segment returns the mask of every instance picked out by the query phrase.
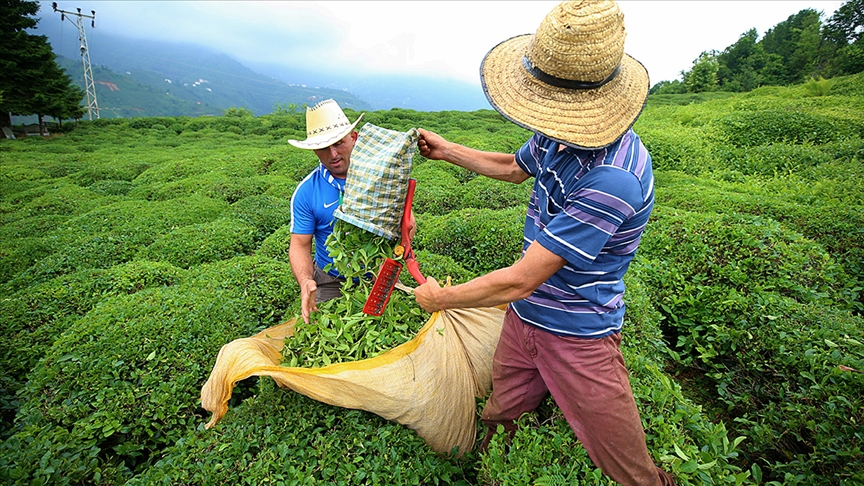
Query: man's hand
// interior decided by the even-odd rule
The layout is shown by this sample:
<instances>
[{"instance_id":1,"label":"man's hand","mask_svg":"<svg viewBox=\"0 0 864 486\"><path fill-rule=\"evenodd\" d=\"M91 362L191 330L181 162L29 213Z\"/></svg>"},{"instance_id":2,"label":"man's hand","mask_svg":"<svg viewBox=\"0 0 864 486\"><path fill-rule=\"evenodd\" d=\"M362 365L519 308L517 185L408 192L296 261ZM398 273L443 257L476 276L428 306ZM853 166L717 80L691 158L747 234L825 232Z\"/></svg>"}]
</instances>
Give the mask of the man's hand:
<instances>
[{"instance_id":1,"label":"man's hand","mask_svg":"<svg viewBox=\"0 0 864 486\"><path fill-rule=\"evenodd\" d=\"M308 325L310 316L313 311L317 313L318 309L316 303L317 283L312 279L306 279L301 286L301 309L303 320Z\"/></svg>"},{"instance_id":2,"label":"man's hand","mask_svg":"<svg viewBox=\"0 0 864 486\"><path fill-rule=\"evenodd\" d=\"M412 208L412 210L409 216L408 227L408 236L410 240L414 240L413 239L416 233L416 220L415 215Z\"/></svg>"},{"instance_id":3,"label":"man's hand","mask_svg":"<svg viewBox=\"0 0 864 486\"><path fill-rule=\"evenodd\" d=\"M432 160L445 160L443 151L447 141L439 135L433 132L420 128L422 129L418 129L419 134L418 143L418 149L421 155Z\"/></svg>"},{"instance_id":4,"label":"man's hand","mask_svg":"<svg viewBox=\"0 0 864 486\"><path fill-rule=\"evenodd\" d=\"M432 313L441 310L435 302L435 294L441 290L441 288L437 281L433 277L428 277L425 283L415 288L414 293L417 303L426 311Z\"/></svg>"}]
</instances>

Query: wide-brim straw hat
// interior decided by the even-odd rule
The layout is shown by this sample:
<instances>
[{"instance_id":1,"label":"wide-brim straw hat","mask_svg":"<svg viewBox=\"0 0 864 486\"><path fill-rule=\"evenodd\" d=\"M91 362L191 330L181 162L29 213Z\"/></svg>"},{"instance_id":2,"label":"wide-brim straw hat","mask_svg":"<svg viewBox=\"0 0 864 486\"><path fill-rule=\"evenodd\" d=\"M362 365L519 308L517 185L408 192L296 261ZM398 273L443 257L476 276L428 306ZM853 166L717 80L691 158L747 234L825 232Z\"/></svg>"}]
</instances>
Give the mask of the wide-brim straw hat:
<instances>
[{"instance_id":1,"label":"wide-brim straw hat","mask_svg":"<svg viewBox=\"0 0 864 486\"><path fill-rule=\"evenodd\" d=\"M649 89L649 77L646 69L639 61L624 53L625 31L622 12L613 1L577 1L560 3L546 16L535 33L513 37L497 45L488 52L481 65L480 72L484 92L492 106L508 119L518 125L570 146L591 149L606 146L617 140L632 127L644 107Z\"/></svg>"},{"instance_id":2,"label":"wide-brim straw hat","mask_svg":"<svg viewBox=\"0 0 864 486\"><path fill-rule=\"evenodd\" d=\"M320 102L314 106L306 109L306 122L307 138L303 141L288 139L289 144L299 148L315 150L328 147L340 140L353 130L363 116L363 112L352 124L334 99L329 99Z\"/></svg>"}]
</instances>

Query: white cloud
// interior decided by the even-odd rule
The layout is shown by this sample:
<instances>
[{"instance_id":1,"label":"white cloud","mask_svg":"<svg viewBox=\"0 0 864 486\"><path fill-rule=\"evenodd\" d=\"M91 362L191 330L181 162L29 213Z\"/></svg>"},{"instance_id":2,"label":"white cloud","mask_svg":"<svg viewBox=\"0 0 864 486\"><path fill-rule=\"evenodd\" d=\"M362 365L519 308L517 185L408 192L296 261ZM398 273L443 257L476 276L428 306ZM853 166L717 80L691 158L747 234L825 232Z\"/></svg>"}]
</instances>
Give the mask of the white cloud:
<instances>
[{"instance_id":1,"label":"white cloud","mask_svg":"<svg viewBox=\"0 0 864 486\"><path fill-rule=\"evenodd\" d=\"M224 52L241 61L280 63L330 72L337 70L359 73L403 73L453 77L479 85L478 69L483 56L496 44L512 36L533 32L557 1L336 1L314 2L288 1L124 1L102 0L85 7L97 10L97 27L93 33L92 51L101 30L137 38L198 43ZM826 19L843 1L661 1L623 0L619 2L624 14L628 35L625 50L647 66L652 82L675 79L682 70L688 70L702 51L725 49L751 28L756 28L760 34L806 7L826 12ZM42 2L42 17L51 15L50 2ZM71 9L61 1L60 8Z\"/></svg>"}]
</instances>

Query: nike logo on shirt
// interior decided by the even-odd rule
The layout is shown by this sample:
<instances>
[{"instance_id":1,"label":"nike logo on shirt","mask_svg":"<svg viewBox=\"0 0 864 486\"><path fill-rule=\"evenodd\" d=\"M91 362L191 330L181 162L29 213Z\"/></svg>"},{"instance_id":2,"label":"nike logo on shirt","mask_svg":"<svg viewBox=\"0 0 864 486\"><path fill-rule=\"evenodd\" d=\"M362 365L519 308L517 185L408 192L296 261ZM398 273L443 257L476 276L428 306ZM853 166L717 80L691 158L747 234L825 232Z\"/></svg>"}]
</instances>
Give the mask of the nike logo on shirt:
<instances>
[{"instance_id":1,"label":"nike logo on shirt","mask_svg":"<svg viewBox=\"0 0 864 486\"><path fill-rule=\"evenodd\" d=\"M338 200L333 202L328 204L329 203L324 203L324 208L326 209L333 206L334 205L338 203Z\"/></svg>"}]
</instances>

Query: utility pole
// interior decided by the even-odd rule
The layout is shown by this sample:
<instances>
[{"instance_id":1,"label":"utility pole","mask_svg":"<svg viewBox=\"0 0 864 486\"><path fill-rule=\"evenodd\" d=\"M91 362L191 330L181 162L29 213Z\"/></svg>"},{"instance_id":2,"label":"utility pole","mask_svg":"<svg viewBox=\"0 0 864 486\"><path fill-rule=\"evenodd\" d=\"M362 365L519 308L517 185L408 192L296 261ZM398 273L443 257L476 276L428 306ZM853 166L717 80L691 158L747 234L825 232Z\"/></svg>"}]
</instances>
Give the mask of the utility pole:
<instances>
[{"instance_id":1,"label":"utility pole","mask_svg":"<svg viewBox=\"0 0 864 486\"><path fill-rule=\"evenodd\" d=\"M61 13L61 22L67 19L75 24L77 28L83 67L86 96L89 119L99 118L99 110L96 95L88 47L86 37L83 18L87 18L91 19L91 28L95 27L95 10L91 10L91 15L81 14L81 8L77 8L77 13L58 9L57 2L52 2L53 11ZM72 21L71 16L77 16L77 22Z\"/></svg>"}]
</instances>

